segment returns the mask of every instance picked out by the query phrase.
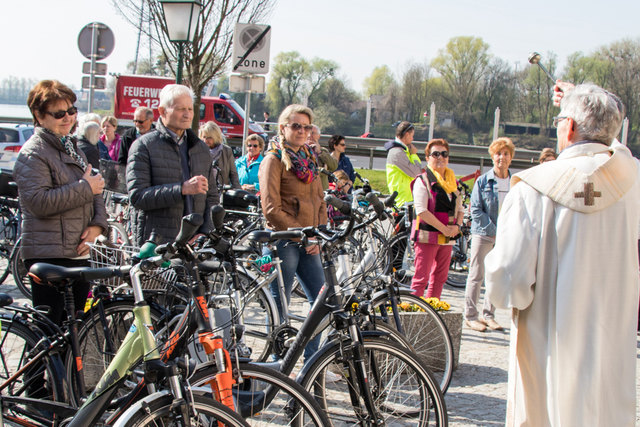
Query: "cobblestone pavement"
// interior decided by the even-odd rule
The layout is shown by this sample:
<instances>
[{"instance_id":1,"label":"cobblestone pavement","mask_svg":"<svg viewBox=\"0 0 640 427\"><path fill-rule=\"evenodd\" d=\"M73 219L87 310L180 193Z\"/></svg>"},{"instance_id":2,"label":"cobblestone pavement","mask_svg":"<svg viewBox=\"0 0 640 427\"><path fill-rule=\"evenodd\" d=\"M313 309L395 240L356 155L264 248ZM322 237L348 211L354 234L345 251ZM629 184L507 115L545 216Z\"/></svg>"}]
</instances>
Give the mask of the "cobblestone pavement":
<instances>
[{"instance_id":1,"label":"cobblestone pavement","mask_svg":"<svg viewBox=\"0 0 640 427\"><path fill-rule=\"evenodd\" d=\"M458 369L454 371L452 381L445 397L448 409L450 426L503 426L506 412L506 403L510 322L510 311L497 309L495 315L496 320L504 327L504 331L476 332L463 325L459 365ZM464 305L464 289L457 289L445 285L441 298L452 305L452 310L463 311ZM640 396L640 369L637 368L636 381L637 396ZM640 408L637 404L636 413L636 425L640 425ZM637 346L638 350L637 360L640 359L640 339ZM479 300L483 302L484 290ZM640 368L640 363L636 365Z\"/></svg>"},{"instance_id":2,"label":"cobblestone pavement","mask_svg":"<svg viewBox=\"0 0 640 427\"><path fill-rule=\"evenodd\" d=\"M503 426L506 409L506 400L510 320L510 311L497 309L495 318L504 327L504 331L475 332L463 325L459 364L458 369L454 371L452 381L445 398L448 407L450 426ZM462 311L464 306L464 289L456 289L446 285L441 298L450 303L453 310ZM10 278L0 288L0 292L10 293L18 303L29 302L14 285ZM640 369L637 369L637 395L640 396ZM636 424L640 425L640 408L636 408ZM640 358L640 341L638 341L638 358ZM485 297L483 291L480 301Z\"/></svg>"}]
</instances>

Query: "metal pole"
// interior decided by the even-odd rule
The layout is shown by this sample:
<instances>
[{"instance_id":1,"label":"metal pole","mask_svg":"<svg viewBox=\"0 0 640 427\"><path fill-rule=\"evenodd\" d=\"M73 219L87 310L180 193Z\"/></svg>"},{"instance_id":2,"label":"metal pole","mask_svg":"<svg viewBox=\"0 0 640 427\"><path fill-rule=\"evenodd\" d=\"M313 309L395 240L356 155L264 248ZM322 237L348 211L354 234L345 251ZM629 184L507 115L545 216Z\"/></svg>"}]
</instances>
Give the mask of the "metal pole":
<instances>
[{"instance_id":1,"label":"metal pole","mask_svg":"<svg viewBox=\"0 0 640 427\"><path fill-rule=\"evenodd\" d=\"M500 108L498 107L497 106L494 114L493 135L493 141L494 141L498 138L499 130L500 112Z\"/></svg>"},{"instance_id":2,"label":"metal pole","mask_svg":"<svg viewBox=\"0 0 640 427\"><path fill-rule=\"evenodd\" d=\"M372 170L373 168L374 149L375 148L370 148L369 165L369 169Z\"/></svg>"},{"instance_id":3,"label":"metal pole","mask_svg":"<svg viewBox=\"0 0 640 427\"><path fill-rule=\"evenodd\" d=\"M368 134L370 131L371 108L372 107L371 98L370 96L367 100L366 113L365 130L365 134Z\"/></svg>"},{"instance_id":4,"label":"metal pole","mask_svg":"<svg viewBox=\"0 0 640 427\"><path fill-rule=\"evenodd\" d=\"M435 121L436 111L436 107L434 102L432 102L430 107L430 111L429 132L429 141L433 140Z\"/></svg>"},{"instance_id":5,"label":"metal pole","mask_svg":"<svg viewBox=\"0 0 640 427\"><path fill-rule=\"evenodd\" d=\"M90 79L90 83L88 103L88 111L89 113L93 112L94 93L95 85L96 58L98 54L97 50L98 48L98 40L99 28L98 23L93 22L92 27L92 37L91 58Z\"/></svg>"},{"instance_id":6,"label":"metal pole","mask_svg":"<svg viewBox=\"0 0 640 427\"><path fill-rule=\"evenodd\" d=\"M622 131L621 142L623 145L627 145L628 131L629 121L627 117L625 117L625 118L623 121Z\"/></svg>"},{"instance_id":7,"label":"metal pole","mask_svg":"<svg viewBox=\"0 0 640 427\"><path fill-rule=\"evenodd\" d=\"M249 74L242 77L245 79L245 92L246 96L245 101L245 117L243 125L243 135L242 150L242 154L245 155L246 147L244 143L248 136L248 126L250 118L250 109L251 91L251 87L252 75Z\"/></svg>"},{"instance_id":8,"label":"metal pole","mask_svg":"<svg viewBox=\"0 0 640 427\"><path fill-rule=\"evenodd\" d=\"M182 80L183 58L183 47L184 43L182 42L177 42L178 46L178 60L176 76L176 84L182 84Z\"/></svg>"},{"instance_id":9,"label":"metal pole","mask_svg":"<svg viewBox=\"0 0 640 427\"><path fill-rule=\"evenodd\" d=\"M138 63L140 43L142 31L143 18L144 12L144 7L145 1L143 0L141 2L140 18L138 34L137 39L135 57L133 68L133 74L136 74ZM154 68L153 67L153 63L152 65L150 61L150 69Z\"/></svg>"}]
</instances>

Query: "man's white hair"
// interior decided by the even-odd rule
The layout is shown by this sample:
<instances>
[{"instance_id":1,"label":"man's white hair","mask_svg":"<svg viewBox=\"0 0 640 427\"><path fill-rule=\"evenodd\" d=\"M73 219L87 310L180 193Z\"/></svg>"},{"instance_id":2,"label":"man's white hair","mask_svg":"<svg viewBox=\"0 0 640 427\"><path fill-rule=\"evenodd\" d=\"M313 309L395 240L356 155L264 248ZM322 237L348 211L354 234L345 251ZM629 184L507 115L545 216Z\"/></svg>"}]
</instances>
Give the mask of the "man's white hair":
<instances>
[{"instance_id":1,"label":"man's white hair","mask_svg":"<svg viewBox=\"0 0 640 427\"><path fill-rule=\"evenodd\" d=\"M591 83L576 85L573 90L567 92L562 99L560 116L572 118L576 125L576 130L580 139L600 142L610 145L613 140L620 132L625 112L625 108L621 100L615 95Z\"/></svg>"},{"instance_id":2,"label":"man's white hair","mask_svg":"<svg viewBox=\"0 0 640 427\"><path fill-rule=\"evenodd\" d=\"M163 88L160 92L159 97L159 106L165 108L169 108L173 106L176 99L182 96L186 95L190 96L192 102L194 98L194 92L188 87L183 85L173 84L169 84Z\"/></svg>"}]
</instances>

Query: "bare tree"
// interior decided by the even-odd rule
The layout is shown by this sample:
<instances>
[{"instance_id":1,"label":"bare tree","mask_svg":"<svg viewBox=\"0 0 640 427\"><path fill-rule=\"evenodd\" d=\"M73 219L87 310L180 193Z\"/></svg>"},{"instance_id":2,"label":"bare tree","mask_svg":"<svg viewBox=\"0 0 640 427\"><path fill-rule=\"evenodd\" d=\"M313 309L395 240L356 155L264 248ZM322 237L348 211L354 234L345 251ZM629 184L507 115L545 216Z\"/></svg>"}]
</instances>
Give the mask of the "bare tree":
<instances>
[{"instance_id":1,"label":"bare tree","mask_svg":"<svg viewBox=\"0 0 640 427\"><path fill-rule=\"evenodd\" d=\"M202 7L199 14L194 37L191 43L184 44L184 66L185 83L193 89L196 97L194 104L195 112L199 111L201 93L210 80L225 71L231 57L233 32L236 22L259 22L265 19L271 12L277 0L201 0ZM139 29L151 39L153 44L170 63L177 63L178 46L170 42L160 3L156 0L111 0L116 9L133 26ZM199 114L195 114L193 126L197 130L199 119ZM173 65L172 71L177 68Z\"/></svg>"}]
</instances>

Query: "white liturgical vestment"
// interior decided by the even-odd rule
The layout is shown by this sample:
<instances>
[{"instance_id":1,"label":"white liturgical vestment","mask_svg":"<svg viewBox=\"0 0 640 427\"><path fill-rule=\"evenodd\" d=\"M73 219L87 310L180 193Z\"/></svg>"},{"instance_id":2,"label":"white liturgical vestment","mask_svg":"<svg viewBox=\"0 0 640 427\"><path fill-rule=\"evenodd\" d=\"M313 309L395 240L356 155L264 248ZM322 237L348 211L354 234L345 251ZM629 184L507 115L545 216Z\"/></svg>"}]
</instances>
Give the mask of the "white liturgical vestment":
<instances>
[{"instance_id":1,"label":"white liturgical vestment","mask_svg":"<svg viewBox=\"0 0 640 427\"><path fill-rule=\"evenodd\" d=\"M640 185L638 165L627 148L621 145L611 146L590 142L571 145L562 152L556 161L547 162L515 175L498 219L496 244L485 260L487 292L491 302L498 307L512 309L507 415L506 424L510 426L631 426L635 425L636 341L639 278L638 245L640 214Z\"/></svg>"}]
</instances>

